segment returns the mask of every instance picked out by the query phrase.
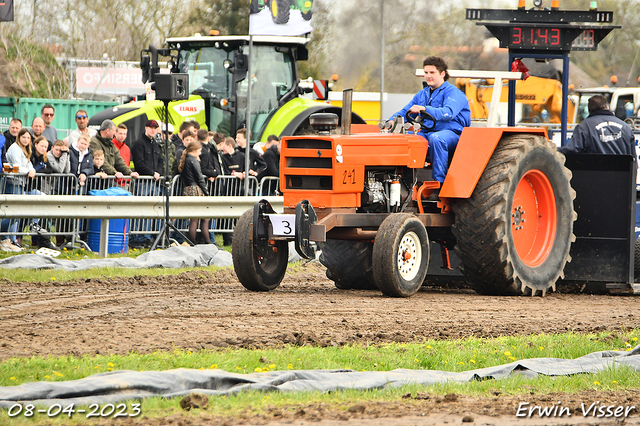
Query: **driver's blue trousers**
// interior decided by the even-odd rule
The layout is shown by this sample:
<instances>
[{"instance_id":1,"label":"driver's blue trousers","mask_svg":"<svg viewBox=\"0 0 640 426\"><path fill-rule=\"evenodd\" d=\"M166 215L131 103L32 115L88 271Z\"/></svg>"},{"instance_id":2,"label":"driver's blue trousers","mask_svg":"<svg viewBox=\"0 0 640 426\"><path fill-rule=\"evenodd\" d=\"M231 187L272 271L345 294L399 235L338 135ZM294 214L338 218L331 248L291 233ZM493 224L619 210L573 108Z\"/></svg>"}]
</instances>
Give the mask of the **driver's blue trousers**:
<instances>
[{"instance_id":1,"label":"driver's blue trousers","mask_svg":"<svg viewBox=\"0 0 640 426\"><path fill-rule=\"evenodd\" d=\"M428 152L428 156L430 157L433 170L433 179L442 183L444 182L448 169L450 152L452 155L458 143L460 135L453 131L449 130L443 130L426 134L418 133L429 141Z\"/></svg>"}]
</instances>

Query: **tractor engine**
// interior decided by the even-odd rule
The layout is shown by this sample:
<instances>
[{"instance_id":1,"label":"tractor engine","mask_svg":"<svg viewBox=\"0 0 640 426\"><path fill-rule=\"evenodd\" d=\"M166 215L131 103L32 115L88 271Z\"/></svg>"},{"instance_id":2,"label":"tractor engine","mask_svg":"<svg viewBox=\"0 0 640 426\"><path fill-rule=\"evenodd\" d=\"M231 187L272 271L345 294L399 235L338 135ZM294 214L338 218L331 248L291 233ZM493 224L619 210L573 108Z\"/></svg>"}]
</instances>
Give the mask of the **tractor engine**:
<instances>
[{"instance_id":1,"label":"tractor engine","mask_svg":"<svg viewBox=\"0 0 640 426\"><path fill-rule=\"evenodd\" d=\"M361 195L361 211L369 213L383 213L395 212L399 211L402 204L410 194L409 188L401 175L397 175L397 170L390 171L382 169L374 170L366 169L365 174L364 189Z\"/></svg>"}]
</instances>

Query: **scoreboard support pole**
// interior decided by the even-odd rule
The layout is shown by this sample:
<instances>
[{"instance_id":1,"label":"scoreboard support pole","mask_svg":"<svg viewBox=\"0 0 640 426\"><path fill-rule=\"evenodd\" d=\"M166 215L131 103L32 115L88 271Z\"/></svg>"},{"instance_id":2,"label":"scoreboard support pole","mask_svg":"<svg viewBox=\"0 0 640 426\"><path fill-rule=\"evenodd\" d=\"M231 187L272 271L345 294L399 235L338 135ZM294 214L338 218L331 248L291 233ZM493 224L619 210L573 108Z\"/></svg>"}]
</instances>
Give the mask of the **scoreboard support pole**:
<instances>
[{"instance_id":1,"label":"scoreboard support pole","mask_svg":"<svg viewBox=\"0 0 640 426\"><path fill-rule=\"evenodd\" d=\"M511 65L515 59L523 58L546 59L561 59L563 63L562 80L562 93L561 128L561 145L564 146L567 142L566 138L567 134L568 114L568 104L569 100L568 96L569 78L570 52L566 51L552 53L548 52L544 53L540 53L517 51L509 49L509 62L508 67L511 71ZM515 127L516 88L516 82L511 79L508 83L508 126Z\"/></svg>"}]
</instances>

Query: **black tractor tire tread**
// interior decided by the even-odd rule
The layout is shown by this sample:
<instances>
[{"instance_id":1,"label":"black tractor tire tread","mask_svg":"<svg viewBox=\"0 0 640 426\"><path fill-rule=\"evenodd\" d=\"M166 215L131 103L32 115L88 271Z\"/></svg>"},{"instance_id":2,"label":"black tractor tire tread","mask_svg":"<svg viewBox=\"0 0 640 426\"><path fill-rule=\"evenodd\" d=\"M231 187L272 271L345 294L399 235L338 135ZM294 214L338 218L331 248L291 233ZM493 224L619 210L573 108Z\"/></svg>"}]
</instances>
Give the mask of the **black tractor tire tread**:
<instances>
[{"instance_id":1,"label":"black tractor tire tread","mask_svg":"<svg viewBox=\"0 0 640 426\"><path fill-rule=\"evenodd\" d=\"M250 14L255 14L260 12L260 7L258 1L259 0L251 0L250 10Z\"/></svg>"},{"instance_id":2,"label":"black tractor tire tread","mask_svg":"<svg viewBox=\"0 0 640 426\"><path fill-rule=\"evenodd\" d=\"M482 294L502 295L545 294L548 289L554 290L557 279L562 278L565 264L571 260L569 253L570 243L574 241L573 223L577 217L573 207L575 192L570 186L571 172L564 167L564 156L557 152L555 145L542 136L521 134L504 136L496 148L481 177L471 197L454 202L455 223L451 230L458 241L455 249L462 262L462 269L470 279L475 290ZM514 175L519 168L526 171L528 155L540 155L532 152L541 149L546 150L545 157L553 156L559 165L563 178L557 178L555 189L557 205L564 204L564 217L557 216L560 223L557 227L556 242L548 259L536 268L528 268L510 251L508 229L510 225L508 199L508 191L518 184ZM547 175L552 185L554 178Z\"/></svg>"},{"instance_id":3,"label":"black tractor tire tread","mask_svg":"<svg viewBox=\"0 0 640 426\"><path fill-rule=\"evenodd\" d=\"M269 7L272 19L274 23L279 24L286 24L289 22L290 12L290 0L269 0ZM273 12L272 5L275 1L277 8L277 15L274 17Z\"/></svg>"},{"instance_id":4,"label":"black tractor tire tread","mask_svg":"<svg viewBox=\"0 0 640 426\"><path fill-rule=\"evenodd\" d=\"M251 235L253 216L253 209L245 212L239 219L234 229L234 235L232 249L232 257L234 270L241 284L247 289L253 291L271 291L279 286L285 274L288 263L288 243L284 241L278 243L278 262L274 271L270 273L264 271L256 261Z\"/></svg>"},{"instance_id":5,"label":"black tractor tire tread","mask_svg":"<svg viewBox=\"0 0 640 426\"><path fill-rule=\"evenodd\" d=\"M354 289L370 290L377 289L372 276L372 244L367 242L331 239L329 239L325 242L317 242L318 248L321 252L319 259L320 263L327 268L326 275L330 280L334 281L336 288L343 290Z\"/></svg>"},{"instance_id":6,"label":"black tractor tire tread","mask_svg":"<svg viewBox=\"0 0 640 426\"><path fill-rule=\"evenodd\" d=\"M378 229L373 248L373 275L375 283L384 295L392 297L409 297L417 292L421 287L426 275L429 261L429 245L428 236L426 230L422 224L414 215L407 213L396 213L388 216L382 223ZM414 220L420 225L417 229L419 236L423 237L425 244L423 244L423 269L413 281L414 285L406 285L400 282L397 270L396 250L394 250L395 242L402 230L408 222Z\"/></svg>"}]
</instances>

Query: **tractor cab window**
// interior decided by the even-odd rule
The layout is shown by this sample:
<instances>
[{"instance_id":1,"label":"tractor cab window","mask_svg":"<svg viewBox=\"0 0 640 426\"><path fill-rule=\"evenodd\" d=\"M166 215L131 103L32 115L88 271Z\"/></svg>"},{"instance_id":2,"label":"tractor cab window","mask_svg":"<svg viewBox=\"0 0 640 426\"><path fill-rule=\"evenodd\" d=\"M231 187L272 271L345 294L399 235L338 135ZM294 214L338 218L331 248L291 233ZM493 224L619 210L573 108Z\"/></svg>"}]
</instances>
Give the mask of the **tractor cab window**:
<instances>
[{"instance_id":1,"label":"tractor cab window","mask_svg":"<svg viewBox=\"0 0 640 426\"><path fill-rule=\"evenodd\" d=\"M204 48L184 49L180 50L178 65L180 72L189 74L189 94L196 94L206 98L219 100L231 98L232 76L224 66L224 60L233 58L233 53L213 47L202 47ZM223 109L214 107L212 102L208 113L209 129L227 134L231 134L231 112Z\"/></svg>"},{"instance_id":2,"label":"tractor cab window","mask_svg":"<svg viewBox=\"0 0 640 426\"><path fill-rule=\"evenodd\" d=\"M294 88L294 68L291 55L288 51L280 52L273 46L259 46L253 46L252 57L251 98L251 118L252 140L256 140L260 137L269 118L279 106L282 98ZM247 97L248 83L247 79L239 84L238 95ZM238 123L245 123L246 109L239 118Z\"/></svg>"},{"instance_id":3,"label":"tractor cab window","mask_svg":"<svg viewBox=\"0 0 640 426\"><path fill-rule=\"evenodd\" d=\"M232 49L209 47L180 49L178 64L180 72L189 74L189 92L211 99L208 117L209 129L229 135L233 134L232 127L234 110L231 106L220 106L219 100L233 100L233 74L224 66L225 60L233 61L237 52ZM281 99L294 89L294 64L292 55L289 50L280 51L273 46L254 45L252 49L251 104L252 117L251 115L252 141L260 137L269 118L279 108ZM246 109L249 78L246 78L237 85L236 102L238 109L238 115L235 120L237 128L246 126ZM243 51L246 55L249 49L244 45Z\"/></svg>"},{"instance_id":4,"label":"tractor cab window","mask_svg":"<svg viewBox=\"0 0 640 426\"><path fill-rule=\"evenodd\" d=\"M227 99L230 95L230 85L231 79L223 64L224 60L232 56L224 50L211 47L188 50L181 50L178 65L180 72L189 74L189 92L202 91L215 94L217 98Z\"/></svg>"},{"instance_id":5,"label":"tractor cab window","mask_svg":"<svg viewBox=\"0 0 640 426\"><path fill-rule=\"evenodd\" d=\"M616 105L611 105L611 109L614 113L619 119L624 120L629 117L633 116L634 110L635 110L634 103L634 97L632 93L627 95L622 95L618 97Z\"/></svg>"}]
</instances>

